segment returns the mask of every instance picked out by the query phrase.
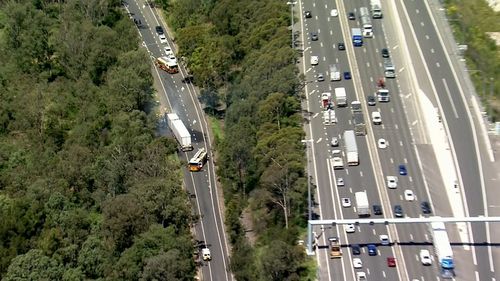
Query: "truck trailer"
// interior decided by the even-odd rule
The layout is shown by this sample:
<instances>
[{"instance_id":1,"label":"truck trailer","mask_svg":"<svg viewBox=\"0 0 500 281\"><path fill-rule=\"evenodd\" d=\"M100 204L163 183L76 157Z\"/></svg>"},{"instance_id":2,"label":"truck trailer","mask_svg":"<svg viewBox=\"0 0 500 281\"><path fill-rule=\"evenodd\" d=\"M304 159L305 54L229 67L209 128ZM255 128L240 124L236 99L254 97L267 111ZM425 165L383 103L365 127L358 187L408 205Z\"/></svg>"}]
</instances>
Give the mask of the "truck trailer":
<instances>
[{"instance_id":1,"label":"truck trailer","mask_svg":"<svg viewBox=\"0 0 500 281\"><path fill-rule=\"evenodd\" d=\"M176 139L180 145L182 151L189 151L193 150L191 135L185 126L182 121L178 116L178 115L174 113L169 113L171 114L167 114L167 123L169 127L173 133Z\"/></svg>"},{"instance_id":2,"label":"truck trailer","mask_svg":"<svg viewBox=\"0 0 500 281\"><path fill-rule=\"evenodd\" d=\"M363 45L363 39L362 32L360 28L353 28L351 29L352 35L352 40L353 44L355 47L359 47Z\"/></svg>"},{"instance_id":3,"label":"truck trailer","mask_svg":"<svg viewBox=\"0 0 500 281\"><path fill-rule=\"evenodd\" d=\"M445 279L451 279L455 276L454 271L454 264L453 253L444 223L442 222L431 222L431 228L432 238L436 256L438 260L440 267L441 277Z\"/></svg>"},{"instance_id":4,"label":"truck trailer","mask_svg":"<svg viewBox=\"0 0 500 281\"><path fill-rule=\"evenodd\" d=\"M355 195L356 204L357 212L359 217L365 217L370 216L370 207L367 196L366 192L356 192Z\"/></svg>"},{"instance_id":5,"label":"truck trailer","mask_svg":"<svg viewBox=\"0 0 500 281\"><path fill-rule=\"evenodd\" d=\"M366 37L373 37L373 25L372 25L370 13L367 7L361 7L360 10L360 16L361 22L363 29L363 36Z\"/></svg>"},{"instance_id":6,"label":"truck trailer","mask_svg":"<svg viewBox=\"0 0 500 281\"><path fill-rule=\"evenodd\" d=\"M336 103L338 107L344 107L348 105L347 102L347 96L346 91L344 87L338 87L340 88L335 88L335 95Z\"/></svg>"},{"instance_id":7,"label":"truck trailer","mask_svg":"<svg viewBox=\"0 0 500 281\"><path fill-rule=\"evenodd\" d=\"M352 130L347 130L345 131L344 132L344 140L346 151L347 164L350 166L354 166L359 164L359 159L358 150L355 137L355 132Z\"/></svg>"},{"instance_id":8,"label":"truck trailer","mask_svg":"<svg viewBox=\"0 0 500 281\"><path fill-rule=\"evenodd\" d=\"M362 136L366 135L366 125L364 120L364 116L362 112L360 111L358 112L353 112L353 119L355 135Z\"/></svg>"}]
</instances>

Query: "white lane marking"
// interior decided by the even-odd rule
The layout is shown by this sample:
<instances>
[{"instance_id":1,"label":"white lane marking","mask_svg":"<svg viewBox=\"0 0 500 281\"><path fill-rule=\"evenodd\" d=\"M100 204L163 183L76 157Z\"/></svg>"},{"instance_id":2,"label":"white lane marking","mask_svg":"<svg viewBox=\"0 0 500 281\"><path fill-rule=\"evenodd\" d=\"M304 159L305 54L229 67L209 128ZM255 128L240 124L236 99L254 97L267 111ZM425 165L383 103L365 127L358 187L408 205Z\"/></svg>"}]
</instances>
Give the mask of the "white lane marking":
<instances>
[{"instance_id":1,"label":"white lane marking","mask_svg":"<svg viewBox=\"0 0 500 281\"><path fill-rule=\"evenodd\" d=\"M419 24L423 27L424 26L424 22L422 22Z\"/></svg>"},{"instance_id":2,"label":"white lane marking","mask_svg":"<svg viewBox=\"0 0 500 281\"><path fill-rule=\"evenodd\" d=\"M320 45L323 49L323 42L320 42Z\"/></svg>"},{"instance_id":3,"label":"white lane marking","mask_svg":"<svg viewBox=\"0 0 500 281\"><path fill-rule=\"evenodd\" d=\"M418 120L416 120L412 122L412 126L415 126L418 122Z\"/></svg>"},{"instance_id":4,"label":"white lane marking","mask_svg":"<svg viewBox=\"0 0 500 281\"><path fill-rule=\"evenodd\" d=\"M390 159L391 164L395 163L394 162L393 158L390 158Z\"/></svg>"},{"instance_id":5,"label":"white lane marking","mask_svg":"<svg viewBox=\"0 0 500 281\"><path fill-rule=\"evenodd\" d=\"M448 97L452 106L452 107L455 117L456 118L458 119L459 117L456 108L455 104L452 97L448 86L446 82L446 79L443 78L442 80Z\"/></svg>"},{"instance_id":6,"label":"white lane marking","mask_svg":"<svg viewBox=\"0 0 500 281\"><path fill-rule=\"evenodd\" d=\"M385 271L382 271L382 274L384 278L387 278L386 275Z\"/></svg>"},{"instance_id":7,"label":"white lane marking","mask_svg":"<svg viewBox=\"0 0 500 281\"><path fill-rule=\"evenodd\" d=\"M431 53L435 53L435 50L432 48L430 49Z\"/></svg>"},{"instance_id":8,"label":"white lane marking","mask_svg":"<svg viewBox=\"0 0 500 281\"><path fill-rule=\"evenodd\" d=\"M407 164L408 162L407 158L404 158L404 163Z\"/></svg>"},{"instance_id":9,"label":"white lane marking","mask_svg":"<svg viewBox=\"0 0 500 281\"><path fill-rule=\"evenodd\" d=\"M401 141L399 141L400 146L403 146L403 142Z\"/></svg>"},{"instance_id":10,"label":"white lane marking","mask_svg":"<svg viewBox=\"0 0 500 281\"><path fill-rule=\"evenodd\" d=\"M440 65L439 62L436 62L436 65L439 69Z\"/></svg>"},{"instance_id":11,"label":"white lane marking","mask_svg":"<svg viewBox=\"0 0 500 281\"><path fill-rule=\"evenodd\" d=\"M419 9L416 9L415 13L416 11L416 14L419 14Z\"/></svg>"},{"instance_id":12,"label":"white lane marking","mask_svg":"<svg viewBox=\"0 0 500 281\"><path fill-rule=\"evenodd\" d=\"M363 177L363 173L364 172L360 171L360 177Z\"/></svg>"},{"instance_id":13,"label":"white lane marking","mask_svg":"<svg viewBox=\"0 0 500 281\"><path fill-rule=\"evenodd\" d=\"M480 281L479 275L478 271L475 271L475 274L476 280Z\"/></svg>"},{"instance_id":14,"label":"white lane marking","mask_svg":"<svg viewBox=\"0 0 500 281\"><path fill-rule=\"evenodd\" d=\"M429 35L425 35L425 37L427 40L430 39Z\"/></svg>"},{"instance_id":15,"label":"white lane marking","mask_svg":"<svg viewBox=\"0 0 500 281\"><path fill-rule=\"evenodd\" d=\"M316 113L313 115L313 119L317 117L319 114L320 113Z\"/></svg>"},{"instance_id":16,"label":"white lane marking","mask_svg":"<svg viewBox=\"0 0 500 281\"><path fill-rule=\"evenodd\" d=\"M315 142L318 143L322 141L322 138L320 138Z\"/></svg>"}]
</instances>

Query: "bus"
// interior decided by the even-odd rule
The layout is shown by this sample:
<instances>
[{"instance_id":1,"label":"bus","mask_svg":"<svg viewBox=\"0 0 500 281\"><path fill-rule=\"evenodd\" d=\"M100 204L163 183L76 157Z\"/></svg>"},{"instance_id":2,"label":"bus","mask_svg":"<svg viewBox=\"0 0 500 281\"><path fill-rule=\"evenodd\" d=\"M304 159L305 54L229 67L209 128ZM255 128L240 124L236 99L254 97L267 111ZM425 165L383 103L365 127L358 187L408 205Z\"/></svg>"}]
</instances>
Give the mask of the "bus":
<instances>
[{"instance_id":1,"label":"bus","mask_svg":"<svg viewBox=\"0 0 500 281\"><path fill-rule=\"evenodd\" d=\"M155 64L161 69L165 71L170 74L174 74L179 72L177 61L174 56L162 56L164 57L160 57L155 60Z\"/></svg>"},{"instance_id":2,"label":"bus","mask_svg":"<svg viewBox=\"0 0 500 281\"><path fill-rule=\"evenodd\" d=\"M189 162L188 166L190 171L193 172L200 171L203 167L207 161L208 157L207 153L204 148L200 148L196 153L191 159Z\"/></svg>"}]
</instances>

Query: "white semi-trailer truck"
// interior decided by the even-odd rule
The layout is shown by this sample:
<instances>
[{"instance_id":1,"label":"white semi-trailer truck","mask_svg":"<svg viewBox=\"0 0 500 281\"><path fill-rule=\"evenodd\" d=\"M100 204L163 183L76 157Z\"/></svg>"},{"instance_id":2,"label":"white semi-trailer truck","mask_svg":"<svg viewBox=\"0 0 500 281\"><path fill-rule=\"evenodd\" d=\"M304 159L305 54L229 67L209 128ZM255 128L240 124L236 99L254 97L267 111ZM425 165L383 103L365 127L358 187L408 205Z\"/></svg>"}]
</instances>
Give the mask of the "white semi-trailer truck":
<instances>
[{"instance_id":1,"label":"white semi-trailer truck","mask_svg":"<svg viewBox=\"0 0 500 281\"><path fill-rule=\"evenodd\" d=\"M167 123L169 127L172 131L176 139L180 145L182 151L188 151L193 150L191 135L185 126L182 121L178 116L178 115L174 113L169 113L171 114L167 114Z\"/></svg>"},{"instance_id":2,"label":"white semi-trailer truck","mask_svg":"<svg viewBox=\"0 0 500 281\"><path fill-rule=\"evenodd\" d=\"M346 151L347 164L350 166L354 166L359 164L359 157L357 145L355 137L355 132L352 130L347 130L345 131L344 132L344 140Z\"/></svg>"},{"instance_id":3,"label":"white semi-trailer truck","mask_svg":"<svg viewBox=\"0 0 500 281\"><path fill-rule=\"evenodd\" d=\"M370 216L370 207L367 196L366 192L356 192L355 195L356 204L357 212L359 217L365 217Z\"/></svg>"},{"instance_id":4,"label":"white semi-trailer truck","mask_svg":"<svg viewBox=\"0 0 500 281\"><path fill-rule=\"evenodd\" d=\"M445 226L443 222L431 222L431 228L432 238L436 256L437 256L440 267L440 271L442 279L451 279L455 276L454 269L454 264L453 253Z\"/></svg>"}]
</instances>

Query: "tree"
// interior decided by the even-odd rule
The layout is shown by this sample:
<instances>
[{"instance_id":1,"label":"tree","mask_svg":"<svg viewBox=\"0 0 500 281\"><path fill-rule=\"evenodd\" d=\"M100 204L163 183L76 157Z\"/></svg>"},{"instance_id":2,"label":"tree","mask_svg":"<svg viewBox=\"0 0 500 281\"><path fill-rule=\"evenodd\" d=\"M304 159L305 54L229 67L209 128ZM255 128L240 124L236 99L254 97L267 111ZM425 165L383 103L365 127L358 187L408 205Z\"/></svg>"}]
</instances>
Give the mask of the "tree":
<instances>
[{"instance_id":1,"label":"tree","mask_svg":"<svg viewBox=\"0 0 500 281\"><path fill-rule=\"evenodd\" d=\"M178 249L173 249L166 252L161 252L157 255L145 259L145 265L143 271L139 280L144 281L166 280L179 281L184 281L193 280L191 269L192 265L190 261L185 259L179 259L180 253Z\"/></svg>"},{"instance_id":2,"label":"tree","mask_svg":"<svg viewBox=\"0 0 500 281\"><path fill-rule=\"evenodd\" d=\"M24 254L20 255L13 259L3 279L4 281L33 280L61 280L64 272L64 269L58 261L47 256L40 250L33 249Z\"/></svg>"},{"instance_id":3,"label":"tree","mask_svg":"<svg viewBox=\"0 0 500 281\"><path fill-rule=\"evenodd\" d=\"M103 223L103 230L105 237L111 241L117 251L120 252L132 245L134 236L140 233L146 229L149 221L148 217L136 196L129 194L122 194L124 195L119 195L106 201L103 206L103 214L104 218Z\"/></svg>"},{"instance_id":4,"label":"tree","mask_svg":"<svg viewBox=\"0 0 500 281\"><path fill-rule=\"evenodd\" d=\"M205 104L210 113L214 114L215 110L219 105L220 101L220 99L217 93L214 89L208 88L206 88L201 90L200 96L199 98L201 102Z\"/></svg>"},{"instance_id":5,"label":"tree","mask_svg":"<svg viewBox=\"0 0 500 281\"><path fill-rule=\"evenodd\" d=\"M285 280L299 280L298 276L298 272L300 264L304 259L304 254L302 250L296 246L291 245L279 240L272 243L263 249L262 255L260 259L260 265L262 269L262 277L266 280L274 280L278 281Z\"/></svg>"}]
</instances>

